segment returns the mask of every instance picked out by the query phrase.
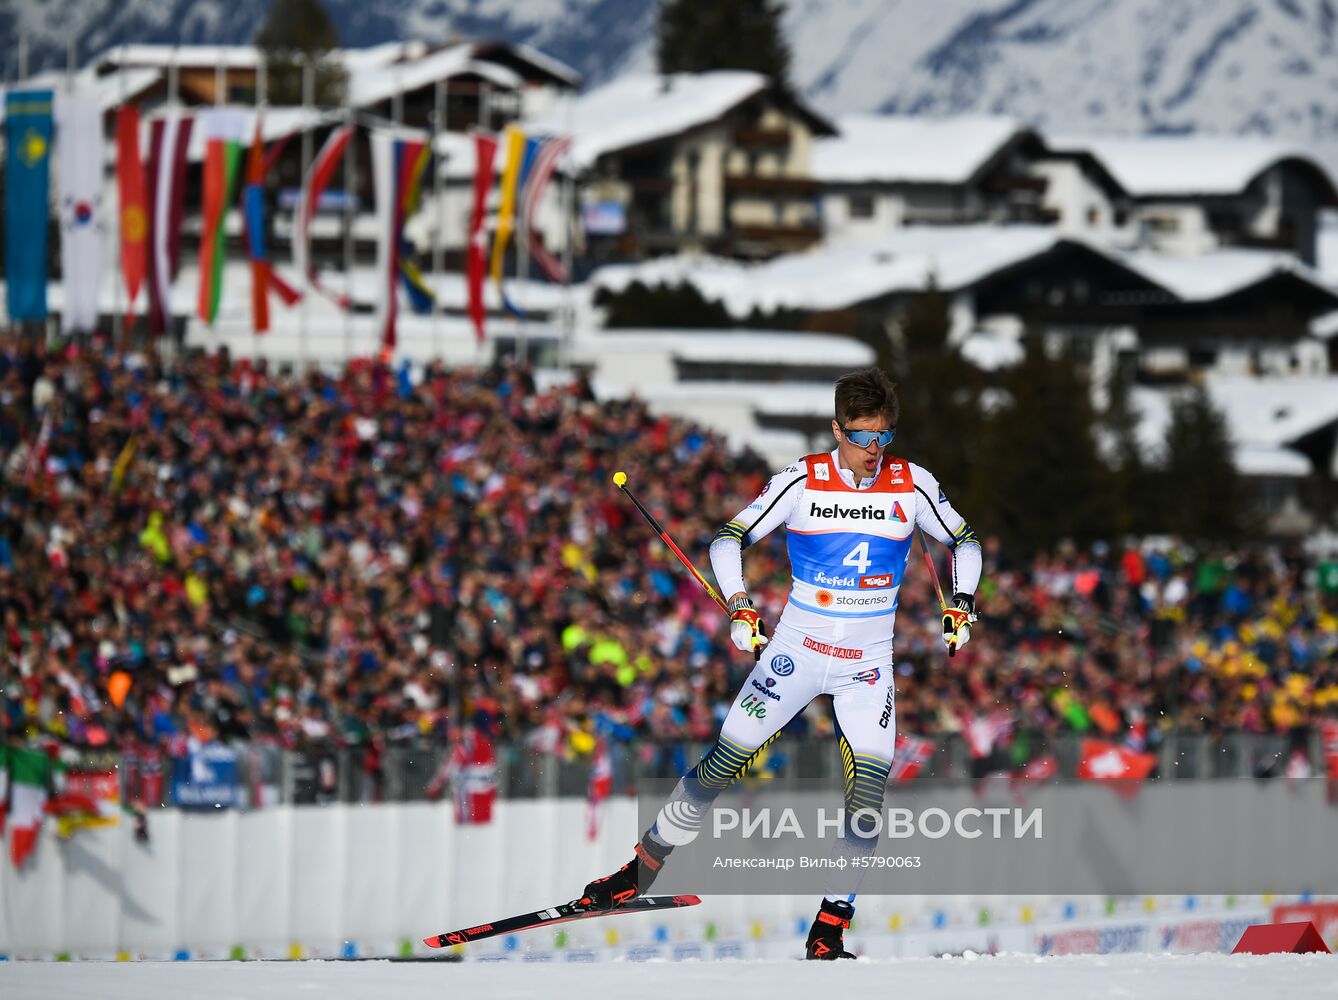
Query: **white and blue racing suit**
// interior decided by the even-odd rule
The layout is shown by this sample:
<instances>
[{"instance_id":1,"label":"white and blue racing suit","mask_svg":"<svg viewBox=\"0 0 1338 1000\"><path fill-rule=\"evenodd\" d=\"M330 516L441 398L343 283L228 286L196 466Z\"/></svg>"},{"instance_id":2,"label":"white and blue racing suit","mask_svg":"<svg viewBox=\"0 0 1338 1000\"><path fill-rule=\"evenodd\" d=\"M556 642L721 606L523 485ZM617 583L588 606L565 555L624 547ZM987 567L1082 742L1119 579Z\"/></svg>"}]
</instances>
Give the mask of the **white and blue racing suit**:
<instances>
[{"instance_id":1,"label":"white and blue racing suit","mask_svg":"<svg viewBox=\"0 0 1338 1000\"><path fill-rule=\"evenodd\" d=\"M709 553L721 594L744 592L741 550L785 524L793 588L772 636L724 720L718 743L680 783L671 799L699 808L662 811L650 834L664 844L686 843L696 835L690 819L744 772L755 755L819 694L832 695L845 777L847 817L859 809L880 810L894 752L896 731L893 634L898 598L916 527L953 550L952 593L974 594L981 571L981 549L973 531L948 500L935 477L919 465L886 455L873 475L858 482L833 453L810 455L772 477L759 496L718 532ZM858 849L871 852L877 840L866 838Z\"/></svg>"}]
</instances>

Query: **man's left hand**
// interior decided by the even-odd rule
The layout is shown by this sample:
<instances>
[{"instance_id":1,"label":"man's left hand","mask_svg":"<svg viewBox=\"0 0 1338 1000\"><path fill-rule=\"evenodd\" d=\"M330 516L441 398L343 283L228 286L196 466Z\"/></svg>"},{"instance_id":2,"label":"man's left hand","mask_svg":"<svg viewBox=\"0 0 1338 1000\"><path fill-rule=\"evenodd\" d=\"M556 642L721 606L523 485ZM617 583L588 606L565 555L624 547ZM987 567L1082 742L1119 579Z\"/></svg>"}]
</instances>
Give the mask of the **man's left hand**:
<instances>
[{"instance_id":1,"label":"man's left hand","mask_svg":"<svg viewBox=\"0 0 1338 1000\"><path fill-rule=\"evenodd\" d=\"M956 650L968 642L971 634L971 624L978 620L974 612L974 597L968 594L959 593L954 595L952 605L944 609L942 618L943 638L950 657L955 655Z\"/></svg>"}]
</instances>

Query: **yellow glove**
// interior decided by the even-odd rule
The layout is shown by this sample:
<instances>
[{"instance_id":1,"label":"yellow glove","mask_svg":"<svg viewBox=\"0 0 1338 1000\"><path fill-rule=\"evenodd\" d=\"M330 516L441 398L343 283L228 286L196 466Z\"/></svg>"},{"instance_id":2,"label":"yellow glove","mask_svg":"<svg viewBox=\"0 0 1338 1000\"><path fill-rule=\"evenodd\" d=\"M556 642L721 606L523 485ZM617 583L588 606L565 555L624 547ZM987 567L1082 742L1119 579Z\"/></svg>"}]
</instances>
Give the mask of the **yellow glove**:
<instances>
[{"instance_id":1,"label":"yellow glove","mask_svg":"<svg viewBox=\"0 0 1338 1000\"><path fill-rule=\"evenodd\" d=\"M954 595L953 604L944 610L942 616L943 638L950 657L955 655L956 650L968 642L971 634L971 624L978 620L974 612L974 599L972 595L959 593Z\"/></svg>"},{"instance_id":2,"label":"yellow glove","mask_svg":"<svg viewBox=\"0 0 1338 1000\"><path fill-rule=\"evenodd\" d=\"M746 597L737 597L730 603L731 617L730 635L734 645L742 651L757 654L769 641L760 615L754 608L751 601Z\"/></svg>"}]
</instances>

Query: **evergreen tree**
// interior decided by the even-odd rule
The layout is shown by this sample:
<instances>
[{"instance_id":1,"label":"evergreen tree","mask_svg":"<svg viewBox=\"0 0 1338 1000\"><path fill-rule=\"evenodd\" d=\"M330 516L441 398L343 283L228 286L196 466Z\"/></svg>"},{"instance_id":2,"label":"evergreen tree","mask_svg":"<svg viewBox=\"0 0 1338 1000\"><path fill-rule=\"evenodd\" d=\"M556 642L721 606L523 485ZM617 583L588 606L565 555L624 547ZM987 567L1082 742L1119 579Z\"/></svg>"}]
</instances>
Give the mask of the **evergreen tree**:
<instances>
[{"instance_id":1,"label":"evergreen tree","mask_svg":"<svg viewBox=\"0 0 1338 1000\"><path fill-rule=\"evenodd\" d=\"M982 444L981 435L985 417L979 405L985 386L984 374L946 345L950 328L949 297L932 285L925 293L913 297L899 317L892 335L883 334L879 342L870 341L878 352L878 362L896 382L901 411L898 436L892 451L924 465L936 475L955 505L966 512L977 508L968 496L973 462Z\"/></svg>"},{"instance_id":2,"label":"evergreen tree","mask_svg":"<svg viewBox=\"0 0 1338 1000\"><path fill-rule=\"evenodd\" d=\"M652 287L634 280L622 292L597 299L597 303L608 307L605 324L609 328L681 328L700 329L729 328L738 325L723 304L716 300L707 300L691 282L673 286L656 285Z\"/></svg>"},{"instance_id":3,"label":"evergreen tree","mask_svg":"<svg viewBox=\"0 0 1338 1000\"><path fill-rule=\"evenodd\" d=\"M1064 537L1083 544L1111 535L1114 511L1110 489L1112 476L1099 457L1095 436L1095 419L1087 379L1070 358L1048 358L1036 336L1030 336L1025 361L1006 372L1002 386L1011 401L986 423L982 445L972 459L973 484L970 506L964 505L979 532L999 535L1012 550L1026 552L1050 549Z\"/></svg>"},{"instance_id":4,"label":"evergreen tree","mask_svg":"<svg viewBox=\"0 0 1338 1000\"><path fill-rule=\"evenodd\" d=\"M1164 529L1160 513L1148 500L1155 488L1153 473L1145 459L1137 437L1140 414L1132 401L1132 375L1127 371L1118 367L1110 377L1108 403L1101 421L1112 442L1111 455L1113 462L1113 495L1117 501L1112 529L1121 534L1140 534Z\"/></svg>"},{"instance_id":5,"label":"evergreen tree","mask_svg":"<svg viewBox=\"0 0 1338 1000\"><path fill-rule=\"evenodd\" d=\"M776 0L662 0L657 28L657 52L659 71L664 74L683 72L695 73L726 69L750 70L770 76L780 85L787 88L791 55L782 30L783 3Z\"/></svg>"},{"instance_id":6,"label":"evergreen tree","mask_svg":"<svg viewBox=\"0 0 1338 1000\"><path fill-rule=\"evenodd\" d=\"M1192 540L1229 542L1238 538L1242 527L1241 487L1232 457L1232 446L1223 415L1214 408L1206 390L1200 386L1187 398L1174 405L1166 440L1166 465L1160 476L1159 507L1167 529Z\"/></svg>"},{"instance_id":7,"label":"evergreen tree","mask_svg":"<svg viewBox=\"0 0 1338 1000\"><path fill-rule=\"evenodd\" d=\"M343 68L329 57L329 52L339 46L338 33L321 0L274 0L265 21L255 36L255 44L260 49L266 65L267 102L276 105L298 105L303 103L303 67L308 60L315 64L314 104L332 106L342 103L346 81Z\"/></svg>"}]
</instances>

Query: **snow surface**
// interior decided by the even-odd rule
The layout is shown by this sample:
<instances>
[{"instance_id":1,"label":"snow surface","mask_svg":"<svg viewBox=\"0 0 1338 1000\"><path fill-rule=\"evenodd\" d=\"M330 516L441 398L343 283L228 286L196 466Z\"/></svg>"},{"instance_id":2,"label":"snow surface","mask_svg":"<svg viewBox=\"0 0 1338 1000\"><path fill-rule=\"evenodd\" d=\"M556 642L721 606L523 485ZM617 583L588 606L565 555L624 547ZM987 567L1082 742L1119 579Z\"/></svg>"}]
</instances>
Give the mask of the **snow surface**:
<instances>
[{"instance_id":1,"label":"snow surface","mask_svg":"<svg viewBox=\"0 0 1338 1000\"><path fill-rule=\"evenodd\" d=\"M883 115L849 115L837 119L838 136L819 139L813 145L812 177L826 183L857 183L862 182L963 184L970 180L1004 145L1024 128L1012 118L969 115L946 119Z\"/></svg>"},{"instance_id":2,"label":"snow surface","mask_svg":"<svg viewBox=\"0 0 1338 1000\"><path fill-rule=\"evenodd\" d=\"M490 1000L597 995L653 1000L729 997L733 1000L809 1000L828 991L844 996L930 998L937 1000L999 1000L1059 998L1174 998L1178 1000L1258 1000L1267 996L1301 1000L1338 997L1338 959L1331 955L1228 956L1224 955L979 956L969 953L959 957L823 963L743 961L656 963L653 969L639 963L459 963L325 962L0 964L0 993L11 1000L92 1000L119 996L139 1000L176 1000L180 997L225 1000L275 1000L308 996L334 1000L386 997L408 1000L487 996Z\"/></svg>"}]
</instances>

